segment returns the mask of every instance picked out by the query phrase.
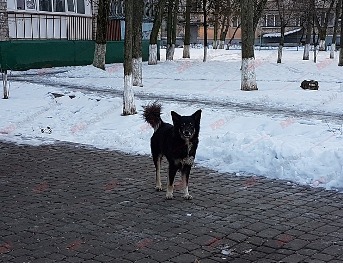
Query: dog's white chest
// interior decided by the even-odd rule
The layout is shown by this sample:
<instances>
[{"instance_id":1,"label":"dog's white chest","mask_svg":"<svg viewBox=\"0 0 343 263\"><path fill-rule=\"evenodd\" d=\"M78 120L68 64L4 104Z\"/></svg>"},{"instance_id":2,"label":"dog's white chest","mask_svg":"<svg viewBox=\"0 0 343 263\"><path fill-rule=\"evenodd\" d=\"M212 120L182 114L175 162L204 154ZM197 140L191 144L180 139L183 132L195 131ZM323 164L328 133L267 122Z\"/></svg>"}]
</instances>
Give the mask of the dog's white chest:
<instances>
[{"instance_id":1,"label":"dog's white chest","mask_svg":"<svg viewBox=\"0 0 343 263\"><path fill-rule=\"evenodd\" d=\"M189 153L193 145L192 143L188 142L186 143L187 149L187 155L186 157L182 159L178 159L176 160L176 164L180 164L183 165L181 166L188 165L192 166L194 162L194 158L193 156L189 156Z\"/></svg>"},{"instance_id":2,"label":"dog's white chest","mask_svg":"<svg viewBox=\"0 0 343 263\"><path fill-rule=\"evenodd\" d=\"M187 157L182 159L181 158L180 162L182 166L187 165L188 165L192 166L194 162L194 157Z\"/></svg>"}]
</instances>

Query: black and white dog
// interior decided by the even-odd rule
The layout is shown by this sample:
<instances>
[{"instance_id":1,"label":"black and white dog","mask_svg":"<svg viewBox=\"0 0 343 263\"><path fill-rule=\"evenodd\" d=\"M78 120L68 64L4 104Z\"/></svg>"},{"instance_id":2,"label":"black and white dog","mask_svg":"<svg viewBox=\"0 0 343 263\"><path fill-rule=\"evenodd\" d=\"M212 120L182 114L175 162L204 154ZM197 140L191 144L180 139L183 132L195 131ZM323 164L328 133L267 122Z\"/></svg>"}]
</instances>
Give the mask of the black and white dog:
<instances>
[{"instance_id":1,"label":"black and white dog","mask_svg":"<svg viewBox=\"0 0 343 263\"><path fill-rule=\"evenodd\" d=\"M190 116L182 116L171 110L173 125L163 122L160 116L162 107L160 103L155 102L144 107L143 117L154 129L154 133L151 138L151 151L156 171L156 190L161 192L162 188L160 174L162 157L165 156L169 163L169 171L167 187L166 199L172 199L173 195L174 181L177 171L181 172L182 179L184 190L184 199L192 199L192 197L188 191L188 185L189 177L192 165L193 165L199 140L200 123L201 115L201 110L199 110Z\"/></svg>"}]
</instances>

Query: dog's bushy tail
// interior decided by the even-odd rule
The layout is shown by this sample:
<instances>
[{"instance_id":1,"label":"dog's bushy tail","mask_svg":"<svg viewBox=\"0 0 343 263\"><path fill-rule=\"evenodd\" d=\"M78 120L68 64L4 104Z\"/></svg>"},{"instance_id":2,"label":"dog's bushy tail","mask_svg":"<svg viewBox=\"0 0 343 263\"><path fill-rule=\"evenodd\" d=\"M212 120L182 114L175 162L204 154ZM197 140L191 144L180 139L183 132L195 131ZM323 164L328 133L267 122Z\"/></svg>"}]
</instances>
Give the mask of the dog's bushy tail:
<instances>
[{"instance_id":1,"label":"dog's bushy tail","mask_svg":"<svg viewBox=\"0 0 343 263\"><path fill-rule=\"evenodd\" d=\"M145 106L143 106L143 117L146 122L150 124L155 131L160 127L163 121L162 120L160 116L161 114L162 105L159 103L155 101L155 102L149 104Z\"/></svg>"}]
</instances>

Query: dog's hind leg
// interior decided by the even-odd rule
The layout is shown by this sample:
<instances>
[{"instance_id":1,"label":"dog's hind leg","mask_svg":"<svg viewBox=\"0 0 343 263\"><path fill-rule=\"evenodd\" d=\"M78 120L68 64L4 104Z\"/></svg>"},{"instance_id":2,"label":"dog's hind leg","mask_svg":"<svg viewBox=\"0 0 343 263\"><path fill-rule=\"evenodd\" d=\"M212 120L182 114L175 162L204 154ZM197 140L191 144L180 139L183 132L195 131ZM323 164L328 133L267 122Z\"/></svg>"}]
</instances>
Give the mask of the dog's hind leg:
<instances>
[{"instance_id":1,"label":"dog's hind leg","mask_svg":"<svg viewBox=\"0 0 343 263\"><path fill-rule=\"evenodd\" d=\"M156 155L158 156L153 156L153 159L156 171L156 185L155 187L156 191L162 191L161 177L160 174L161 169L162 155Z\"/></svg>"},{"instance_id":2,"label":"dog's hind leg","mask_svg":"<svg viewBox=\"0 0 343 263\"><path fill-rule=\"evenodd\" d=\"M173 199L173 194L174 182L175 176L178 170L176 166L172 164L169 165L169 170L168 181L167 186L166 199Z\"/></svg>"},{"instance_id":3,"label":"dog's hind leg","mask_svg":"<svg viewBox=\"0 0 343 263\"><path fill-rule=\"evenodd\" d=\"M188 186L189 178L191 167L190 165L184 165L181 170L182 182L184 189L184 194L183 198L189 200L193 198L189 193L188 190Z\"/></svg>"}]
</instances>

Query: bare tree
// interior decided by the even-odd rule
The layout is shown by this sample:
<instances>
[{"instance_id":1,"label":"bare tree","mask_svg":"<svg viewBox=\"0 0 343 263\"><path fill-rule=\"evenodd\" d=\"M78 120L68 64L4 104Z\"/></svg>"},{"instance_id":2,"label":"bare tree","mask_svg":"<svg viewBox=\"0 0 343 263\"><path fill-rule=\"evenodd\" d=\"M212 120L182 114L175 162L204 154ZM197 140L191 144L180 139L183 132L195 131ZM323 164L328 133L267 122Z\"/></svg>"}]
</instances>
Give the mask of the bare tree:
<instances>
[{"instance_id":1,"label":"bare tree","mask_svg":"<svg viewBox=\"0 0 343 263\"><path fill-rule=\"evenodd\" d=\"M214 4L214 33L213 48L216 49L219 47L219 43L220 41L218 36L219 26L219 19L220 13L219 15L220 9L220 1L216 0L218 1L214 1L213 6Z\"/></svg>"},{"instance_id":2,"label":"bare tree","mask_svg":"<svg viewBox=\"0 0 343 263\"><path fill-rule=\"evenodd\" d=\"M174 53L175 49L177 25L177 18L178 12L179 0L169 0L168 5L167 26L167 45L166 56L166 60L173 60Z\"/></svg>"},{"instance_id":3,"label":"bare tree","mask_svg":"<svg viewBox=\"0 0 343 263\"><path fill-rule=\"evenodd\" d=\"M229 29L231 27L231 23L234 18L236 18L238 23L238 21L240 16L240 11L239 4L238 0L221 0L220 5L219 3L218 20L218 29L220 33L219 34L219 47L217 48L223 49L225 44L225 40ZM234 34L232 35L234 36L240 26L241 25L238 25L235 30Z\"/></svg>"},{"instance_id":4,"label":"bare tree","mask_svg":"<svg viewBox=\"0 0 343 263\"><path fill-rule=\"evenodd\" d=\"M296 15L294 11L295 11L294 8L297 3L295 1L291 0L276 0L276 4L279 16L280 22L280 40L278 48L278 52L277 63L281 63L284 44L285 42L285 36L286 28L292 20L294 20Z\"/></svg>"},{"instance_id":5,"label":"bare tree","mask_svg":"<svg viewBox=\"0 0 343 263\"><path fill-rule=\"evenodd\" d=\"M172 59L173 59L175 51L176 42L177 36L177 32L178 18L179 6L180 0L175 0L175 2L173 10L173 17L172 24L173 22L172 39L172 50L171 55L172 53Z\"/></svg>"},{"instance_id":6,"label":"bare tree","mask_svg":"<svg viewBox=\"0 0 343 263\"><path fill-rule=\"evenodd\" d=\"M133 17L133 54L132 52L133 60L132 59L133 66L133 86L138 86L142 87L143 86L142 79L142 26L143 18L144 4L144 0L136 0L134 1L133 2L133 9L135 14Z\"/></svg>"},{"instance_id":7,"label":"bare tree","mask_svg":"<svg viewBox=\"0 0 343 263\"><path fill-rule=\"evenodd\" d=\"M241 0L241 13L242 45L242 61L241 90L248 91L255 90L259 89L257 87L255 69L254 46L255 31L254 24L254 8L252 8L254 5L254 0Z\"/></svg>"},{"instance_id":8,"label":"bare tree","mask_svg":"<svg viewBox=\"0 0 343 263\"><path fill-rule=\"evenodd\" d=\"M6 4L7 1L3 0L0 0L0 41L8 41L9 39L9 33L8 18L8 14L6 10L7 5ZM9 89L8 74L6 69L0 71L2 73L3 87L3 96L4 100L9 98Z\"/></svg>"},{"instance_id":9,"label":"bare tree","mask_svg":"<svg viewBox=\"0 0 343 263\"><path fill-rule=\"evenodd\" d=\"M316 26L318 30L319 40L319 50L322 51L326 50L326 46L325 39L327 34L327 30L330 16L330 14L336 1L337 0L323 0L319 1L316 1L314 5L315 7L315 17L314 21Z\"/></svg>"},{"instance_id":10,"label":"bare tree","mask_svg":"<svg viewBox=\"0 0 343 263\"><path fill-rule=\"evenodd\" d=\"M305 26L306 30L305 43L303 55L303 60L309 60L309 56L310 48L311 38L313 23L313 6L311 1L305 12Z\"/></svg>"},{"instance_id":11,"label":"bare tree","mask_svg":"<svg viewBox=\"0 0 343 263\"><path fill-rule=\"evenodd\" d=\"M339 57L339 61L338 66L343 66L343 4L341 4L341 13L340 30L340 46Z\"/></svg>"},{"instance_id":12,"label":"bare tree","mask_svg":"<svg viewBox=\"0 0 343 263\"><path fill-rule=\"evenodd\" d=\"M161 25L165 6L166 6L167 0L159 0L157 4L157 6L153 24L153 27L150 35L149 48L149 57L148 64L151 65L156 65L157 63L157 54L158 54L157 50L157 46L158 36Z\"/></svg>"},{"instance_id":13,"label":"bare tree","mask_svg":"<svg viewBox=\"0 0 343 263\"><path fill-rule=\"evenodd\" d=\"M4 70L0 73L2 73L3 87L3 99L8 99L9 97L9 88L8 75L7 70Z\"/></svg>"},{"instance_id":14,"label":"bare tree","mask_svg":"<svg viewBox=\"0 0 343 263\"><path fill-rule=\"evenodd\" d=\"M105 61L106 51L107 33L107 29L109 14L110 4L110 0L98 0L98 4L97 25L96 37L95 44L95 48L93 62L93 66L101 69L105 70Z\"/></svg>"},{"instance_id":15,"label":"bare tree","mask_svg":"<svg viewBox=\"0 0 343 263\"><path fill-rule=\"evenodd\" d=\"M134 96L132 78L132 50L133 18L133 0L125 0L125 36L124 43L125 41L124 48L124 82L123 105L123 115L129 115L136 114L136 109L134 100Z\"/></svg>"},{"instance_id":16,"label":"bare tree","mask_svg":"<svg viewBox=\"0 0 343 263\"><path fill-rule=\"evenodd\" d=\"M339 21L341 10L341 6L343 1L342 0L338 0L338 1L335 8L335 16L334 25L332 41L330 49L330 58L333 59L334 59L336 47L337 33L337 32Z\"/></svg>"},{"instance_id":17,"label":"bare tree","mask_svg":"<svg viewBox=\"0 0 343 263\"><path fill-rule=\"evenodd\" d=\"M191 5L191 0L186 0L186 4L185 19L185 32L184 39L183 54L183 58L190 58L190 23Z\"/></svg>"},{"instance_id":18,"label":"bare tree","mask_svg":"<svg viewBox=\"0 0 343 263\"><path fill-rule=\"evenodd\" d=\"M208 45L207 32L207 26L208 28L207 21L207 0L203 0L203 14L204 20L203 24L204 30L204 51L203 62L206 62L207 60Z\"/></svg>"},{"instance_id":19,"label":"bare tree","mask_svg":"<svg viewBox=\"0 0 343 263\"><path fill-rule=\"evenodd\" d=\"M250 8L253 7L253 26L254 32L255 32L260 19L266 5L268 1L269 0L252 0L253 3L254 4L250 6Z\"/></svg>"}]
</instances>

